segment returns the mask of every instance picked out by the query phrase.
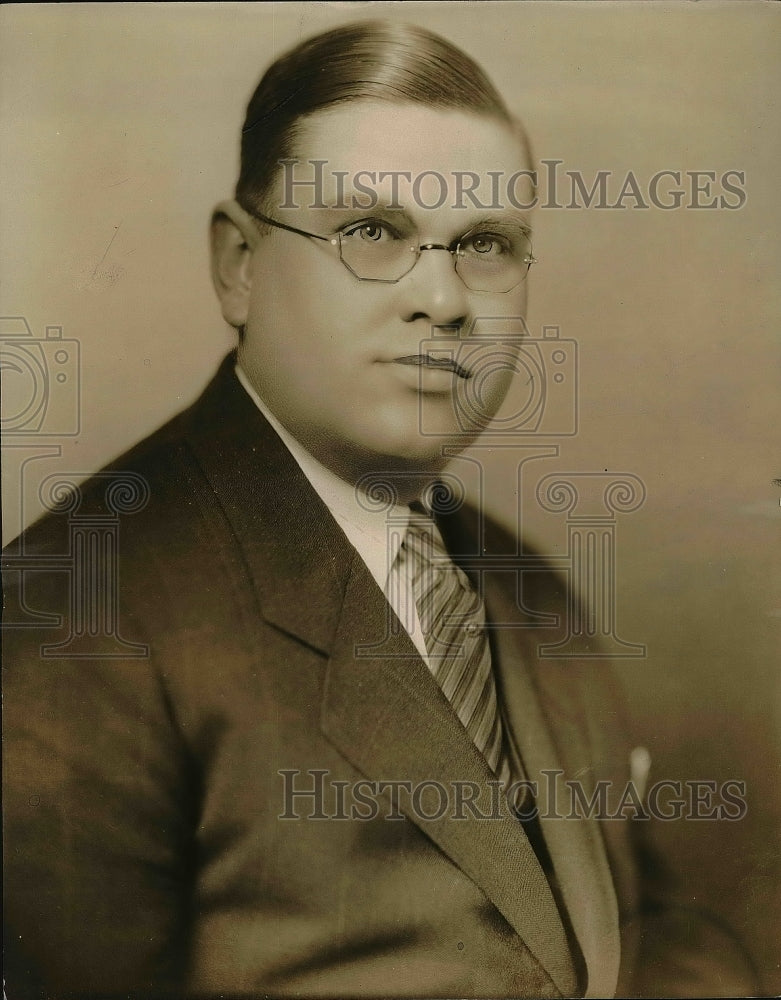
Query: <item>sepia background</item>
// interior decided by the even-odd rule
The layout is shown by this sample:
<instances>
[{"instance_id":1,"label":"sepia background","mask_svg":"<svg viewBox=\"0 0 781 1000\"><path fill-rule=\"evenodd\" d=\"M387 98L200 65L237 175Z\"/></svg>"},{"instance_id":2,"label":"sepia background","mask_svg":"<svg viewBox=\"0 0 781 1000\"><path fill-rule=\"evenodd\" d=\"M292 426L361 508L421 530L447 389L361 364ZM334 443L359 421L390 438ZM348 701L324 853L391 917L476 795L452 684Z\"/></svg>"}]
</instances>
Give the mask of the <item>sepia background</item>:
<instances>
[{"instance_id":1,"label":"sepia background","mask_svg":"<svg viewBox=\"0 0 781 1000\"><path fill-rule=\"evenodd\" d=\"M517 453L505 447L482 449L488 507L508 524L517 525L545 552L563 554L567 545L565 518L543 512L533 498L536 481L552 472L632 473L643 482L648 497L637 511L616 518L617 629L623 640L646 645L646 656L616 661L638 734L653 756L655 779L745 780L749 812L741 822L669 822L663 831L672 864L685 880L688 897L719 912L743 934L770 994L780 992L781 884L781 737L779 528L781 508L778 388L781 249L779 86L781 11L776 3L729 3L238 4L6 5L0 11L0 254L0 311L8 358L27 320L45 369L64 348L70 396L51 397L35 434L6 433L3 450L4 539L11 539L40 512L36 484L54 470L83 478L193 400L233 341L220 316L209 280L206 235L211 206L233 192L244 105L267 63L300 39L346 20L383 14L438 30L478 59L526 122L537 154L593 179L599 169L647 180L659 170L745 171L746 204L738 210L540 209L536 214L529 326L533 337L550 324L578 344L578 434L558 440L559 456L526 464L519 490ZM5 423L23 410L30 379L12 365L4 373ZM46 327L62 327L62 348L46 335Z\"/></svg>"}]
</instances>

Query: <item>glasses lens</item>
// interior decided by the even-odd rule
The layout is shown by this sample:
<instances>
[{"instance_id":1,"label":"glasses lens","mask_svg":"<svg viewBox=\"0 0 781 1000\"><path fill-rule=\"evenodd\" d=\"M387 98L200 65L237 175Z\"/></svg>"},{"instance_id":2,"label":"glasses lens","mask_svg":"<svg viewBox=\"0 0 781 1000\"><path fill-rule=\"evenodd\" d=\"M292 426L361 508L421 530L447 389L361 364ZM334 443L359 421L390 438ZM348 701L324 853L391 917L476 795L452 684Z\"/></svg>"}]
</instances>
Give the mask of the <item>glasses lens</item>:
<instances>
[{"instance_id":1,"label":"glasses lens","mask_svg":"<svg viewBox=\"0 0 781 1000\"><path fill-rule=\"evenodd\" d=\"M524 279L533 260L529 232L518 227L507 227L501 231L476 231L468 234L460 240L454 253L456 270L464 284L473 291L508 292ZM414 266L420 254L419 247L408 238L402 238L382 222L368 222L339 234L340 257L345 266L360 280L396 282L406 275Z\"/></svg>"},{"instance_id":2,"label":"glasses lens","mask_svg":"<svg viewBox=\"0 0 781 1000\"><path fill-rule=\"evenodd\" d=\"M530 236L524 229L509 229L502 232L477 232L469 234L460 241L456 255L456 269L465 285L472 290L481 291L505 292L510 290L525 278L533 260Z\"/></svg>"},{"instance_id":3,"label":"glasses lens","mask_svg":"<svg viewBox=\"0 0 781 1000\"><path fill-rule=\"evenodd\" d=\"M360 279L393 282L397 281L412 269L417 259L417 247L412 245L410 241L389 234L385 227L379 224L367 223L357 228L339 234L340 255L343 263Z\"/></svg>"}]
</instances>

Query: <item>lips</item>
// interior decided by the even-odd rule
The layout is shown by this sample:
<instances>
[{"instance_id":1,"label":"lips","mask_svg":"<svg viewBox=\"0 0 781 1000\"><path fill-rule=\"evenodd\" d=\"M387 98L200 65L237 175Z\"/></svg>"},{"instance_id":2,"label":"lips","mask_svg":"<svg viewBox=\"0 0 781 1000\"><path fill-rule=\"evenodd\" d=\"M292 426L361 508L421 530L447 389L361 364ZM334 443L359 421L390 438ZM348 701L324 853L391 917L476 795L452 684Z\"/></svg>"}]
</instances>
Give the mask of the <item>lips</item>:
<instances>
[{"instance_id":1,"label":"lips","mask_svg":"<svg viewBox=\"0 0 781 1000\"><path fill-rule=\"evenodd\" d=\"M472 377L472 373L468 371L459 364L450 358L437 358L429 354L418 354L398 357L392 360L395 363L410 366L427 368L436 370L449 371L463 379L468 379Z\"/></svg>"}]
</instances>

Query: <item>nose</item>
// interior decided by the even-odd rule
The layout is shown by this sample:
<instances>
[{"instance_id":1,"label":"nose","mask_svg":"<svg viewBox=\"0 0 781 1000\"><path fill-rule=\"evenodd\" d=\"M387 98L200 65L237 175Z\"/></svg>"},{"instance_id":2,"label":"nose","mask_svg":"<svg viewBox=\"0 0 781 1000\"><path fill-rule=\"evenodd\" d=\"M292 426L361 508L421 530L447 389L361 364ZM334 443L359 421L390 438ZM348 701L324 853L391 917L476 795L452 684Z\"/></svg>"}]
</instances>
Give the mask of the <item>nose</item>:
<instances>
[{"instance_id":1,"label":"nose","mask_svg":"<svg viewBox=\"0 0 781 1000\"><path fill-rule=\"evenodd\" d=\"M456 272L454 256L447 248L439 244L422 244L419 258L415 266L398 284L403 318L410 322L417 319L427 320L433 325L462 325L469 312L468 290Z\"/></svg>"}]
</instances>

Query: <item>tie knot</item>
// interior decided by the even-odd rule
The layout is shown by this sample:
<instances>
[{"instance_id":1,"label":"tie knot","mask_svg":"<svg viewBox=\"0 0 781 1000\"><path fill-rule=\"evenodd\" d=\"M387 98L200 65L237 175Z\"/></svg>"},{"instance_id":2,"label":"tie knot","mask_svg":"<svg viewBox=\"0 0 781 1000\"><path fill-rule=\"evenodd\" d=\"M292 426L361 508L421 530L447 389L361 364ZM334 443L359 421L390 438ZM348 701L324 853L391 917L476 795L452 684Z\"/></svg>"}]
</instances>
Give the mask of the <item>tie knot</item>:
<instances>
[{"instance_id":1,"label":"tie knot","mask_svg":"<svg viewBox=\"0 0 781 1000\"><path fill-rule=\"evenodd\" d=\"M436 523L421 504L416 502L410 505L410 514L406 533L402 543L402 547L425 563L448 568L452 565L450 558Z\"/></svg>"}]
</instances>

